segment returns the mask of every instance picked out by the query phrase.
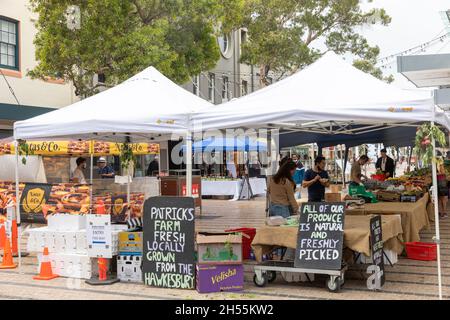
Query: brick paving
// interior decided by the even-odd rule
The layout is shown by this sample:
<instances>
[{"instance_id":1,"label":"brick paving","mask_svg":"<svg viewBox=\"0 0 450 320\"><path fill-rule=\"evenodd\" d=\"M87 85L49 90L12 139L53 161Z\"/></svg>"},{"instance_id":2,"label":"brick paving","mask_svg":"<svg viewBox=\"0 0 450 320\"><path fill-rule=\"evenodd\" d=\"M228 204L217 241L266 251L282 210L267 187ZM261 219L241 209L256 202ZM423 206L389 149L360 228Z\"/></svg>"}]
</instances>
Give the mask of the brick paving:
<instances>
[{"instance_id":1,"label":"brick paving","mask_svg":"<svg viewBox=\"0 0 450 320\"><path fill-rule=\"evenodd\" d=\"M346 282L340 293L329 293L325 287L325 278L317 277L313 283L287 283L279 278L264 288L258 288L252 283L253 273L252 260L245 263L245 290L241 293L198 294L195 290L184 290L164 289L149 287L142 284L122 283L117 283L110 286L90 286L82 280L63 278L59 278L48 281L36 281L31 278L37 271L37 260L35 254L22 258L22 270L0 270L0 299L84 299L92 300L115 299L125 300L160 299L218 299L327 299L387 299L391 300L406 299L437 299L437 273L436 262L425 262L409 260L401 257L395 267L386 267L386 283L382 290L377 292L368 290L366 286L366 273L358 266L353 266L346 274ZM247 201L204 200L202 216L197 220L196 227L197 231L222 231L228 228L239 227L255 227L264 225L264 203L262 199ZM441 221L443 287L444 299L450 299L450 220ZM434 234L432 228L428 230L423 230L421 234L423 241L431 241ZM24 238L22 247L26 247Z\"/></svg>"}]
</instances>

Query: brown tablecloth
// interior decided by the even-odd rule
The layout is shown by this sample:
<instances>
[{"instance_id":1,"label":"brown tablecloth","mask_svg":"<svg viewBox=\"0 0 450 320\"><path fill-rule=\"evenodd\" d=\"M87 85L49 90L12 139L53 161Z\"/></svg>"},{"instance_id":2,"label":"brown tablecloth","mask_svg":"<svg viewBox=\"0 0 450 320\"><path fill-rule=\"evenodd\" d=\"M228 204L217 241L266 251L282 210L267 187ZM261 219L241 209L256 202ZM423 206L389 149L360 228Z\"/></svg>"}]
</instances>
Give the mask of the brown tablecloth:
<instances>
[{"instance_id":1,"label":"brown tablecloth","mask_svg":"<svg viewBox=\"0 0 450 320\"><path fill-rule=\"evenodd\" d=\"M258 228L252 245L256 259L259 263L262 259L263 254L267 254L277 247L281 247L296 248L298 232L298 227L278 227L269 226ZM344 228L344 246L354 251L370 256L371 252L369 239L370 235L370 220L372 216L347 216L346 214ZM396 251L399 255L403 251L402 238L402 230L401 221L399 216L392 215L390 216L382 216L382 229L384 245L384 249Z\"/></svg>"},{"instance_id":2,"label":"brown tablecloth","mask_svg":"<svg viewBox=\"0 0 450 320\"><path fill-rule=\"evenodd\" d=\"M357 209L346 209L346 216L353 215L369 215L373 214L390 215L401 215L401 221L403 232L403 238L405 242L409 242L420 241L420 237L419 232L423 229L429 227L429 218L427 208L429 196L427 192L420 200L414 203L398 202L383 202L367 204Z\"/></svg>"}]
</instances>

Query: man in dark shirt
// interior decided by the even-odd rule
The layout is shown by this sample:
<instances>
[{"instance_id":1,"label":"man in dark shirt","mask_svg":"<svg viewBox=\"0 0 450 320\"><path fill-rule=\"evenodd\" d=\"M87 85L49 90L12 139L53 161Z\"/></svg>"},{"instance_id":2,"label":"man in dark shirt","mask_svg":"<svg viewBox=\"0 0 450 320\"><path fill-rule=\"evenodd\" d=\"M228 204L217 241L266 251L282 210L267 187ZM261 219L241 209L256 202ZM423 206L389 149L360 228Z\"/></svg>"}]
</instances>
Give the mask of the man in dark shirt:
<instances>
[{"instance_id":1,"label":"man in dark shirt","mask_svg":"<svg viewBox=\"0 0 450 320\"><path fill-rule=\"evenodd\" d=\"M377 161L376 164L376 169L383 172L386 176L387 178L392 177L394 176L395 170L395 163L393 159L388 156L387 155L387 150L385 149L380 150L381 156Z\"/></svg>"},{"instance_id":2,"label":"man in dark shirt","mask_svg":"<svg viewBox=\"0 0 450 320\"><path fill-rule=\"evenodd\" d=\"M325 168L325 159L323 156L319 156L315 159L313 168L306 171L302 185L304 188L308 188L308 202L320 202L324 200L325 196L325 188L330 186L329 176Z\"/></svg>"},{"instance_id":3,"label":"man in dark shirt","mask_svg":"<svg viewBox=\"0 0 450 320\"><path fill-rule=\"evenodd\" d=\"M104 157L100 157L97 162L98 169L98 173L101 177L102 179L107 178L114 178L114 176L115 174L113 169L108 165L107 164L106 160Z\"/></svg>"}]
</instances>

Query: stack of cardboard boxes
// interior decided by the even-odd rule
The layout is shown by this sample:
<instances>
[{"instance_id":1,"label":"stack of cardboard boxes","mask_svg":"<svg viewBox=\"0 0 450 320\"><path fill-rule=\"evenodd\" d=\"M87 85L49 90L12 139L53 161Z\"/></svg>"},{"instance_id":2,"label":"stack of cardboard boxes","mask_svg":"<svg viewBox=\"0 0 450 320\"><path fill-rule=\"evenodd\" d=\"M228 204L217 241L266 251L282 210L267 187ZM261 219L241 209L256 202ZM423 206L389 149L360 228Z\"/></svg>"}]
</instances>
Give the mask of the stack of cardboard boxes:
<instances>
[{"instance_id":1,"label":"stack of cardboard boxes","mask_svg":"<svg viewBox=\"0 0 450 320\"><path fill-rule=\"evenodd\" d=\"M123 231L119 233L119 254L117 257L117 277L123 282L142 282L142 265L143 243L143 231Z\"/></svg>"},{"instance_id":2,"label":"stack of cardboard boxes","mask_svg":"<svg viewBox=\"0 0 450 320\"><path fill-rule=\"evenodd\" d=\"M226 291L238 291L243 290L244 274L244 270L242 262L242 236L231 234L198 234L196 239L197 247L197 291L201 293L219 292Z\"/></svg>"}]
</instances>

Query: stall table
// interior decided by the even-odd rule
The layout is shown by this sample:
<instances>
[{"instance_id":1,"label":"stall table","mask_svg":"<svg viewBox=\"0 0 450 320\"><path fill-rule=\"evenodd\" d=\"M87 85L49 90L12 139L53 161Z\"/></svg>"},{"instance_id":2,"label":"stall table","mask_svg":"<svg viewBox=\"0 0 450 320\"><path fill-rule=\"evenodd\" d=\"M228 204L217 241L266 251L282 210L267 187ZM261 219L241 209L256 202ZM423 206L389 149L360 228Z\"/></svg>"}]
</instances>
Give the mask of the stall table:
<instances>
[{"instance_id":1,"label":"stall table","mask_svg":"<svg viewBox=\"0 0 450 320\"><path fill-rule=\"evenodd\" d=\"M393 215L400 215L403 232L403 238L405 242L411 242L420 241L420 236L419 232L423 229L429 227L429 220L427 208L429 197L427 193L420 199L416 203L398 202L384 202L365 204L359 208L351 209L346 209L346 216L355 215L366 215L379 214L384 216Z\"/></svg>"},{"instance_id":2,"label":"stall table","mask_svg":"<svg viewBox=\"0 0 450 320\"><path fill-rule=\"evenodd\" d=\"M201 186L203 196L233 196L233 200L238 200L242 186L243 180L208 180L202 179ZM254 195L266 194L266 178L249 178L250 186Z\"/></svg>"},{"instance_id":3,"label":"stall table","mask_svg":"<svg viewBox=\"0 0 450 320\"><path fill-rule=\"evenodd\" d=\"M268 226L266 227L258 228L254 239L252 243L252 247L257 261L261 263L263 255L272 252L272 250L278 247L296 248L297 244L298 230L298 226ZM370 219L373 217L369 215L359 216L346 216L344 228L344 247L348 248L356 252L365 254L367 256L371 255L370 243L369 239L370 235ZM384 249L394 251L398 254L402 253L403 249L402 240L402 226L399 216L391 215L389 216L381 216L382 220L382 228L384 245Z\"/></svg>"}]
</instances>

